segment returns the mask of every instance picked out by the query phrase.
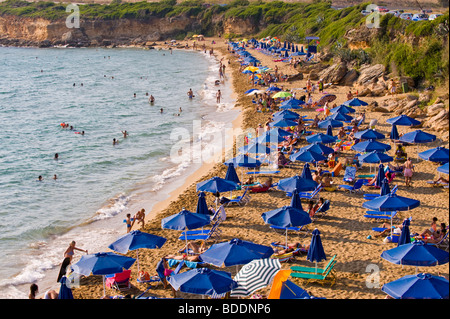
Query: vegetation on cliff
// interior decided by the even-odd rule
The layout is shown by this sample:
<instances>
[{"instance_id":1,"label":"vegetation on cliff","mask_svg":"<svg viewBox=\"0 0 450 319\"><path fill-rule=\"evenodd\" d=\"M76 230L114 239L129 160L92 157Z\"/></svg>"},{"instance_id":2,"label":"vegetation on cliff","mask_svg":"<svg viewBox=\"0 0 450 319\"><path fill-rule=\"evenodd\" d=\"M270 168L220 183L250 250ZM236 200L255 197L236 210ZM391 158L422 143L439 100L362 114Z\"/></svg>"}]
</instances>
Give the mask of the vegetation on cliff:
<instances>
[{"instance_id":1,"label":"vegetation on cliff","mask_svg":"<svg viewBox=\"0 0 450 319\"><path fill-rule=\"evenodd\" d=\"M367 47L351 50L348 45L348 40L345 36L350 29L366 29L366 17L361 14L361 10L365 9L369 3L337 10L331 7L331 1L316 0L311 3L288 2L278 1L265 2L261 1L235 0L225 5L206 5L200 0L187 0L179 3L175 0L163 0L156 2L123 3L119 0L113 0L109 5L95 4L79 5L81 19L111 20L122 19L135 19L144 21L153 18L173 18L181 16L192 18L197 22L193 28L178 35L179 40L196 32L209 36L223 32L223 22L233 18L236 25L243 21L253 26L256 34L236 34L224 36L254 36L258 38L269 36L276 36L284 40L300 43L304 42L304 36L320 36L320 48L329 50L342 59L357 65L368 63L383 63L388 70L400 75L410 76L418 83L423 82L437 84L448 80L449 60L448 29L448 12L434 21L413 21L403 20L391 15L381 15L379 28L368 37L360 40L367 43ZM63 4L49 2L29 2L21 0L8 0L0 4L0 15L11 15L25 17L39 17L51 20L65 19L69 14Z\"/></svg>"}]
</instances>

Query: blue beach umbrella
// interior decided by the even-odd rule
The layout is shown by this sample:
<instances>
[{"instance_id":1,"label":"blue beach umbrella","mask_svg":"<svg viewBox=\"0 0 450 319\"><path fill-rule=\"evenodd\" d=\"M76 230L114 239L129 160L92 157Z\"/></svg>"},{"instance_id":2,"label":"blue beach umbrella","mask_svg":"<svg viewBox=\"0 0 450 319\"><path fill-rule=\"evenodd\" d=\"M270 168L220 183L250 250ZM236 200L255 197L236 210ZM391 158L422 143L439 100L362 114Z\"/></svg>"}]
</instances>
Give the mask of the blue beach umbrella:
<instances>
[{"instance_id":1,"label":"blue beach umbrella","mask_svg":"<svg viewBox=\"0 0 450 319\"><path fill-rule=\"evenodd\" d=\"M136 258L138 270L139 273L139 261L138 250L141 248L152 249L161 248L167 240L165 238L148 233L137 230L133 230L128 233L119 237L119 238L109 245L108 248L119 253L125 254L129 251L136 250Z\"/></svg>"},{"instance_id":2,"label":"blue beach umbrella","mask_svg":"<svg viewBox=\"0 0 450 319\"><path fill-rule=\"evenodd\" d=\"M332 126L330 124L327 128L326 135L333 136L332 130Z\"/></svg>"},{"instance_id":3,"label":"blue beach umbrella","mask_svg":"<svg viewBox=\"0 0 450 319\"><path fill-rule=\"evenodd\" d=\"M326 116L326 120L331 119L329 120L333 120L345 122L351 122L353 119L354 118L350 116L342 113L337 112L327 117Z\"/></svg>"},{"instance_id":4,"label":"blue beach umbrella","mask_svg":"<svg viewBox=\"0 0 450 319\"><path fill-rule=\"evenodd\" d=\"M408 198L399 196L395 194L389 194L382 196L380 196L372 200L366 202L362 204L362 207L365 208L376 211L405 211L413 209L420 206L420 201L413 199Z\"/></svg>"},{"instance_id":5,"label":"blue beach umbrella","mask_svg":"<svg viewBox=\"0 0 450 319\"><path fill-rule=\"evenodd\" d=\"M297 190L295 189L292 196L290 206L300 210L303 211L303 208L301 203L301 199Z\"/></svg>"},{"instance_id":6,"label":"blue beach umbrella","mask_svg":"<svg viewBox=\"0 0 450 319\"><path fill-rule=\"evenodd\" d=\"M198 199L196 209L196 213L199 214L209 215L209 212L206 200L206 195L204 192L200 192L198 195Z\"/></svg>"},{"instance_id":7,"label":"blue beach umbrella","mask_svg":"<svg viewBox=\"0 0 450 319\"><path fill-rule=\"evenodd\" d=\"M385 139L385 135L373 129L368 129L366 130L360 131L355 133L355 138L365 140L372 140Z\"/></svg>"},{"instance_id":8,"label":"blue beach umbrella","mask_svg":"<svg viewBox=\"0 0 450 319\"><path fill-rule=\"evenodd\" d=\"M393 161L393 157L390 156L385 153L380 152L376 151L374 151L361 155L358 156L358 160L361 162L365 163L369 163L373 164L378 163L384 163Z\"/></svg>"},{"instance_id":9,"label":"blue beach umbrella","mask_svg":"<svg viewBox=\"0 0 450 319\"><path fill-rule=\"evenodd\" d=\"M204 295L223 294L229 292L238 285L231 277L231 273L227 272L214 270L207 268L196 268L191 270L173 275L168 277L168 281L175 291L179 291L188 293Z\"/></svg>"},{"instance_id":10,"label":"blue beach umbrella","mask_svg":"<svg viewBox=\"0 0 450 319\"><path fill-rule=\"evenodd\" d=\"M326 256L321 240L320 235L320 231L316 228L315 228L312 233L312 237L310 245L308 250L306 259L310 261L311 262L315 262L315 266L316 272L317 274L317 263L323 260L326 260Z\"/></svg>"},{"instance_id":11,"label":"blue beach umbrella","mask_svg":"<svg viewBox=\"0 0 450 319\"><path fill-rule=\"evenodd\" d=\"M286 248L288 244L287 234L289 227L298 227L306 225L312 223L311 218L307 212L291 206L285 206L280 208L263 213L262 217L265 223L272 225L286 228L285 236L286 238Z\"/></svg>"},{"instance_id":12,"label":"blue beach umbrella","mask_svg":"<svg viewBox=\"0 0 450 319\"><path fill-rule=\"evenodd\" d=\"M95 254L83 255L79 261L72 266L73 271L76 273L87 276L91 275L106 275L110 274L119 273L123 271L123 269L129 269L134 263L136 259L129 257L120 255L110 252L100 252Z\"/></svg>"},{"instance_id":13,"label":"blue beach umbrella","mask_svg":"<svg viewBox=\"0 0 450 319\"><path fill-rule=\"evenodd\" d=\"M301 174L300 177L306 179L312 180L313 179L312 176L310 168L308 163L305 163Z\"/></svg>"},{"instance_id":14,"label":"blue beach umbrella","mask_svg":"<svg viewBox=\"0 0 450 319\"><path fill-rule=\"evenodd\" d=\"M292 133L282 129L278 127L275 127L266 132L267 134L273 134L284 137L290 136L294 135ZM268 131L269 133L267 133Z\"/></svg>"},{"instance_id":15,"label":"blue beach umbrella","mask_svg":"<svg viewBox=\"0 0 450 319\"><path fill-rule=\"evenodd\" d=\"M443 165L437 168L437 171L445 174L449 174L449 162L448 162Z\"/></svg>"},{"instance_id":16,"label":"blue beach umbrella","mask_svg":"<svg viewBox=\"0 0 450 319\"><path fill-rule=\"evenodd\" d=\"M445 264L449 262L449 254L448 252L438 248L434 245L427 244L422 241L415 241L408 244L404 244L382 252L381 257L386 260L394 264L414 266L419 267L419 266L428 267Z\"/></svg>"},{"instance_id":17,"label":"blue beach umbrella","mask_svg":"<svg viewBox=\"0 0 450 319\"><path fill-rule=\"evenodd\" d=\"M319 134L315 134L308 136L306 136L306 140L308 143L312 143L316 142L325 144L329 144L333 143L337 141L337 137L321 133L317 133Z\"/></svg>"},{"instance_id":18,"label":"blue beach umbrella","mask_svg":"<svg viewBox=\"0 0 450 319\"><path fill-rule=\"evenodd\" d=\"M375 151L379 152L383 152L387 151L391 149L390 145L379 142L376 140L366 140L361 142L360 142L352 146L351 149L356 151L359 152L371 152Z\"/></svg>"},{"instance_id":19,"label":"blue beach umbrella","mask_svg":"<svg viewBox=\"0 0 450 319\"><path fill-rule=\"evenodd\" d=\"M300 150L289 157L291 161L298 161L302 162L313 163L326 160L327 158L323 155L319 153L317 153L311 150Z\"/></svg>"},{"instance_id":20,"label":"blue beach umbrella","mask_svg":"<svg viewBox=\"0 0 450 319\"><path fill-rule=\"evenodd\" d=\"M286 110L287 109L299 109L302 107L300 106L306 103L300 100L291 98L291 99L288 100L281 103L280 105L280 109Z\"/></svg>"},{"instance_id":21,"label":"blue beach umbrella","mask_svg":"<svg viewBox=\"0 0 450 319\"><path fill-rule=\"evenodd\" d=\"M402 228L400 237L398 242L398 246L411 243L411 239L409 225L410 227L410 221L409 219L405 219L402 224Z\"/></svg>"},{"instance_id":22,"label":"blue beach umbrella","mask_svg":"<svg viewBox=\"0 0 450 319\"><path fill-rule=\"evenodd\" d=\"M286 127L297 126L298 124L298 123L292 120L286 119L277 119L277 120L270 123L269 125L272 127Z\"/></svg>"},{"instance_id":23,"label":"blue beach umbrella","mask_svg":"<svg viewBox=\"0 0 450 319\"><path fill-rule=\"evenodd\" d=\"M325 119L327 120L323 120L318 123L318 127L321 128L328 128L328 126L331 126L332 128L337 127L342 127L343 125L344 124L340 121L329 119Z\"/></svg>"},{"instance_id":24,"label":"blue beach umbrella","mask_svg":"<svg viewBox=\"0 0 450 319\"><path fill-rule=\"evenodd\" d=\"M240 181L237 175L236 171L234 167L234 163L233 165L232 163L228 165L228 168L226 173L225 180L231 181L237 184L240 184Z\"/></svg>"},{"instance_id":25,"label":"blue beach umbrella","mask_svg":"<svg viewBox=\"0 0 450 319\"><path fill-rule=\"evenodd\" d=\"M393 125L408 126L415 126L420 124L420 121L416 120L415 119L403 114L402 115L392 118L386 120L386 122Z\"/></svg>"},{"instance_id":26,"label":"blue beach umbrella","mask_svg":"<svg viewBox=\"0 0 450 319\"><path fill-rule=\"evenodd\" d=\"M253 88L251 88L253 89L250 89L245 92L244 93L244 94L248 94L259 89Z\"/></svg>"},{"instance_id":27,"label":"blue beach umbrella","mask_svg":"<svg viewBox=\"0 0 450 319\"><path fill-rule=\"evenodd\" d=\"M281 91L281 88L275 87L276 86L272 86L270 87L265 91L268 92L277 92Z\"/></svg>"},{"instance_id":28,"label":"blue beach umbrella","mask_svg":"<svg viewBox=\"0 0 450 319\"><path fill-rule=\"evenodd\" d=\"M300 115L297 113L293 112L289 110L282 110L273 114L272 118L275 119L286 119L295 120L300 118Z\"/></svg>"},{"instance_id":29,"label":"blue beach umbrella","mask_svg":"<svg viewBox=\"0 0 450 319\"><path fill-rule=\"evenodd\" d=\"M396 125L392 125L392 126L389 138L392 140L398 140L399 138L399 134L397 128L397 126Z\"/></svg>"},{"instance_id":30,"label":"blue beach umbrella","mask_svg":"<svg viewBox=\"0 0 450 319\"><path fill-rule=\"evenodd\" d=\"M316 189L318 185L318 183L311 179L306 179L297 175L295 176L283 179L278 182L278 189L287 192L292 192L296 189L299 192L312 191Z\"/></svg>"},{"instance_id":31,"label":"blue beach umbrella","mask_svg":"<svg viewBox=\"0 0 450 319\"><path fill-rule=\"evenodd\" d=\"M333 153L334 153L334 149L331 148L320 143L319 143L316 142L309 145L303 147L298 151L312 151L323 155L327 155Z\"/></svg>"},{"instance_id":32,"label":"blue beach umbrella","mask_svg":"<svg viewBox=\"0 0 450 319\"><path fill-rule=\"evenodd\" d=\"M202 191L214 193L220 192L218 193L224 192L236 190L236 189L238 185L236 183L216 176L208 180L197 183L197 191Z\"/></svg>"},{"instance_id":33,"label":"blue beach umbrella","mask_svg":"<svg viewBox=\"0 0 450 319\"><path fill-rule=\"evenodd\" d=\"M414 144L424 143L428 143L436 140L436 135L431 134L424 132L420 130L415 130L417 131L410 132L405 134L398 139L402 142L404 142Z\"/></svg>"},{"instance_id":34,"label":"blue beach umbrella","mask_svg":"<svg viewBox=\"0 0 450 319\"><path fill-rule=\"evenodd\" d=\"M359 99L360 98L352 98L352 99L345 101L343 104L347 106L367 106L368 104L368 103L364 101Z\"/></svg>"},{"instance_id":35,"label":"blue beach umbrella","mask_svg":"<svg viewBox=\"0 0 450 319\"><path fill-rule=\"evenodd\" d=\"M442 147L435 147L437 148L430 149L426 151L419 153L418 156L423 159L426 160L434 162L439 162L444 163L449 162L449 149Z\"/></svg>"},{"instance_id":36,"label":"blue beach umbrella","mask_svg":"<svg viewBox=\"0 0 450 319\"><path fill-rule=\"evenodd\" d=\"M419 273L421 274L408 275L386 284L380 289L390 296L396 299L449 299L449 281L443 277L433 275L426 273Z\"/></svg>"},{"instance_id":37,"label":"blue beach umbrella","mask_svg":"<svg viewBox=\"0 0 450 319\"><path fill-rule=\"evenodd\" d=\"M340 105L336 107L331 109L330 112L334 114L335 113L341 113L343 114L354 113L356 112L354 108L348 106L343 104Z\"/></svg>"},{"instance_id":38,"label":"blue beach umbrella","mask_svg":"<svg viewBox=\"0 0 450 319\"><path fill-rule=\"evenodd\" d=\"M270 132L272 131L266 131L263 135L255 139L256 143L261 144L269 143L276 144L286 141L286 138L282 136L276 134L276 132L272 133Z\"/></svg>"},{"instance_id":39,"label":"blue beach umbrella","mask_svg":"<svg viewBox=\"0 0 450 319\"><path fill-rule=\"evenodd\" d=\"M191 229L196 229L210 224L211 222L210 217L207 215L194 213L184 209L178 213L162 219L161 223L161 227L164 229L182 230Z\"/></svg>"},{"instance_id":40,"label":"blue beach umbrella","mask_svg":"<svg viewBox=\"0 0 450 319\"><path fill-rule=\"evenodd\" d=\"M224 267L247 264L249 262L255 259L269 258L274 252L272 248L267 246L256 244L252 242L235 238L230 241L216 244L214 244L206 251L199 255L200 260L206 263L219 267Z\"/></svg>"},{"instance_id":41,"label":"blue beach umbrella","mask_svg":"<svg viewBox=\"0 0 450 319\"><path fill-rule=\"evenodd\" d=\"M65 276L63 276L60 281L61 282L60 291L59 289L58 299L74 299L72 292L72 291L67 285L67 277Z\"/></svg>"},{"instance_id":42,"label":"blue beach umbrella","mask_svg":"<svg viewBox=\"0 0 450 319\"><path fill-rule=\"evenodd\" d=\"M291 281L287 280L283 282L281 286L279 299L310 299L311 297L306 291Z\"/></svg>"}]
</instances>

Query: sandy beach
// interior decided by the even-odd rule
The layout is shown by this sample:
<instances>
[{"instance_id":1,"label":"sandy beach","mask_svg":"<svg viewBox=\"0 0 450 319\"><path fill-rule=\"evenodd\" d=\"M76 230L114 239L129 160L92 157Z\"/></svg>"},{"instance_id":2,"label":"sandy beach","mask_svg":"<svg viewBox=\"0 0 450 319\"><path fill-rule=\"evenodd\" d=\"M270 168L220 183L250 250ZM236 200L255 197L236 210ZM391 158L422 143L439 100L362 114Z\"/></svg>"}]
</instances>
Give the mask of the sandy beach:
<instances>
[{"instance_id":1,"label":"sandy beach","mask_svg":"<svg viewBox=\"0 0 450 319\"><path fill-rule=\"evenodd\" d=\"M314 296L330 299L384 299L387 295L379 289L384 284L416 271L415 267L390 264L379 256L384 251L397 245L383 242L383 237L373 237L372 227L378 227L383 223L368 220L363 216L366 209L362 208L363 194L350 194L342 190L331 192L321 191L320 196L332 202L328 215L307 226L310 230L319 229L327 258L337 255L335 268L336 282L331 288L329 284L308 283L301 279L291 279ZM152 275L156 275L156 265L162 257L177 253L184 243L178 239L180 232L161 228L161 220L184 209L195 211L197 200L196 184L215 176L225 177L226 167L218 158L216 162L205 164L188 178L181 187L170 194L170 198L157 204L147 213L145 227L140 230L167 238L166 244L160 249L140 249L139 254L139 267ZM438 225L442 222L448 224L449 200L448 190L426 183L437 178L437 164L417 159L417 153L438 146L448 147L448 142L443 142L438 132L433 132L438 137L435 142L423 145L407 147L406 151L412 159L415 168L411 187L405 186L404 176L396 176L390 186L398 185L398 195L420 200L420 206L413 210L399 213L398 225L404 218L411 217L411 233L422 233L430 224L433 217L437 217ZM236 205L225 208L227 219L220 224L222 242L237 238L265 245L278 241L284 242L285 236L274 231L261 218L262 213L290 204L290 199L283 191L272 190L262 193L252 193L250 203L242 207ZM227 50L225 39L208 37L205 42L209 50L213 39L217 44L212 45L217 59L226 62L226 81L232 82L236 101L235 108L240 110L238 118L232 122L233 128L256 129L259 123L264 124L272 114L256 112L250 97L243 93L251 87L247 74L240 73L238 60ZM74 299L100 299L103 294L102 276L90 276L81 279L81 287L73 289ZM280 71L287 75L298 73L288 63L274 62L272 57L249 48L249 52L261 61L262 65L273 69L276 65ZM366 111L366 123L373 119L378 119L377 130L389 137L391 126L385 120L394 116L389 113L368 112L362 106L358 111ZM107 289L107 295L139 295L148 288L148 284L140 284L136 281L137 267L136 262L132 267L131 289L123 292ZM273 182L302 173L303 163L295 163L290 167L280 169L280 173L272 175ZM337 98L332 104L340 105L347 100L346 95L351 88L343 86L330 86L325 88L326 93L335 94ZM171 289L154 283L145 295L166 298L173 297ZM306 86L306 79L279 83L289 90L294 89L298 96L305 94L301 89ZM314 266L303 254L288 262L282 263L282 269L288 269L292 266ZM448 278L449 269L447 265L432 267L420 267L419 271L442 275ZM289 232L289 242L299 241L304 244L310 244L311 234L305 237ZM318 111L312 109L303 109L295 111L312 119ZM177 297L189 299L201 299L199 295L178 293ZM356 151L344 150L339 158L353 157ZM343 170L340 175L332 179L335 185L343 184ZM369 165L364 165L356 174L369 174ZM363 97L364 102L378 101L384 97ZM268 295L271 286L255 292L262 295ZM236 274L236 266L220 269ZM215 197L207 193L207 203L212 204ZM313 101L318 100L322 94L317 91L313 94ZM411 128L399 127L400 133L410 132ZM378 193L375 189L364 187L366 193ZM136 253L132 250L127 256L135 257ZM313 132L326 132L321 129L312 129ZM206 247L211 246L215 241L209 240ZM167 48L162 42L156 47ZM241 170L237 169L238 176L241 177ZM260 181L264 180L265 176L259 176ZM303 207L307 208L307 203L303 201ZM301 146L307 145L303 139ZM324 266L327 261L319 264Z\"/></svg>"}]
</instances>

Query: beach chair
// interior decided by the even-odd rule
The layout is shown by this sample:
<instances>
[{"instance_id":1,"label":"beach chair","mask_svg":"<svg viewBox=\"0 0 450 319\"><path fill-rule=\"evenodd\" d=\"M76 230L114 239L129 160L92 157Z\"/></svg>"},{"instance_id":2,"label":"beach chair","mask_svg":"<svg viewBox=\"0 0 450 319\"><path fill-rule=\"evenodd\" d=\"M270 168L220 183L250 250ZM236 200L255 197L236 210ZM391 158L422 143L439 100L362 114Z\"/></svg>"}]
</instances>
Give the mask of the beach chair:
<instances>
[{"instance_id":1,"label":"beach chair","mask_svg":"<svg viewBox=\"0 0 450 319\"><path fill-rule=\"evenodd\" d=\"M250 201L251 197L247 194L248 188L245 188L244 193L240 196L236 197L235 199L231 199L225 204L223 204L227 207L232 204L236 204L240 206L244 206Z\"/></svg>"},{"instance_id":2,"label":"beach chair","mask_svg":"<svg viewBox=\"0 0 450 319\"><path fill-rule=\"evenodd\" d=\"M185 235L189 236L202 235L206 235L212 232L220 232L220 230L218 228L222 220L221 218L218 218L214 223L210 229L198 229L183 231L180 236L179 239L185 239Z\"/></svg>"},{"instance_id":3,"label":"beach chair","mask_svg":"<svg viewBox=\"0 0 450 319\"><path fill-rule=\"evenodd\" d=\"M366 212L366 215L365 213L364 217L373 221L382 220L396 220L398 219L397 214L398 213L397 211L393 212L378 212L373 211L369 212Z\"/></svg>"},{"instance_id":4,"label":"beach chair","mask_svg":"<svg viewBox=\"0 0 450 319\"><path fill-rule=\"evenodd\" d=\"M322 218L322 217L326 216L330 208L331 202L330 204L330 200L325 200L323 204L318 208L313 217L314 219L314 220L318 218Z\"/></svg>"},{"instance_id":5,"label":"beach chair","mask_svg":"<svg viewBox=\"0 0 450 319\"><path fill-rule=\"evenodd\" d=\"M310 192L300 192L299 195L301 199L314 200L320 199L319 198L319 193L322 189L324 187L320 184L319 184L314 191L309 193Z\"/></svg>"},{"instance_id":6,"label":"beach chair","mask_svg":"<svg viewBox=\"0 0 450 319\"><path fill-rule=\"evenodd\" d=\"M314 273L323 274L327 272L329 267L334 263L337 256L337 254L334 254L326 266L323 268L308 267L300 266L291 266L290 268L292 272L310 273Z\"/></svg>"},{"instance_id":7,"label":"beach chair","mask_svg":"<svg viewBox=\"0 0 450 319\"><path fill-rule=\"evenodd\" d=\"M449 226L446 227L447 231L443 238L437 243L429 243L430 245L434 245L439 248L444 250L449 251L449 241L448 236L449 230Z\"/></svg>"},{"instance_id":8,"label":"beach chair","mask_svg":"<svg viewBox=\"0 0 450 319\"><path fill-rule=\"evenodd\" d=\"M300 254L300 253L305 251L304 248L298 248L290 252L280 255L275 254L271 255L270 259L277 259L280 263L283 262L287 262L292 260L296 258L294 257Z\"/></svg>"},{"instance_id":9,"label":"beach chair","mask_svg":"<svg viewBox=\"0 0 450 319\"><path fill-rule=\"evenodd\" d=\"M339 184L338 189L342 189L350 192L351 193L355 193L360 192L362 191L362 187L367 180L363 179L359 179L353 184L355 185L340 185Z\"/></svg>"},{"instance_id":10,"label":"beach chair","mask_svg":"<svg viewBox=\"0 0 450 319\"><path fill-rule=\"evenodd\" d=\"M218 230L218 224L216 224L205 234L206 233L192 234L187 234L187 236L186 236L182 234L178 239L181 240L188 240L186 241L195 240L201 240L206 241L212 238L215 238L216 240L220 239L220 230Z\"/></svg>"},{"instance_id":11,"label":"beach chair","mask_svg":"<svg viewBox=\"0 0 450 319\"><path fill-rule=\"evenodd\" d=\"M308 272L291 272L290 276L294 278L299 278L307 280L307 283L314 281L321 283L323 285L326 283L330 283L332 287L335 284L336 280L336 275L335 275L333 270L336 263L336 260L332 261L322 274L313 272L312 273Z\"/></svg>"},{"instance_id":12,"label":"beach chair","mask_svg":"<svg viewBox=\"0 0 450 319\"><path fill-rule=\"evenodd\" d=\"M131 270L124 270L126 271L105 276L105 284L107 288L110 288L120 290L118 291L127 290L131 288L130 280L131 278Z\"/></svg>"},{"instance_id":13,"label":"beach chair","mask_svg":"<svg viewBox=\"0 0 450 319\"><path fill-rule=\"evenodd\" d=\"M371 200L376 198L380 196L380 194L365 194L364 193L363 198L367 200ZM398 189L398 185L395 185L392 189L390 193L391 194L395 194Z\"/></svg>"},{"instance_id":14,"label":"beach chair","mask_svg":"<svg viewBox=\"0 0 450 319\"><path fill-rule=\"evenodd\" d=\"M356 167L351 166L347 166L344 173L343 181L351 183L355 181L356 171Z\"/></svg>"}]
</instances>

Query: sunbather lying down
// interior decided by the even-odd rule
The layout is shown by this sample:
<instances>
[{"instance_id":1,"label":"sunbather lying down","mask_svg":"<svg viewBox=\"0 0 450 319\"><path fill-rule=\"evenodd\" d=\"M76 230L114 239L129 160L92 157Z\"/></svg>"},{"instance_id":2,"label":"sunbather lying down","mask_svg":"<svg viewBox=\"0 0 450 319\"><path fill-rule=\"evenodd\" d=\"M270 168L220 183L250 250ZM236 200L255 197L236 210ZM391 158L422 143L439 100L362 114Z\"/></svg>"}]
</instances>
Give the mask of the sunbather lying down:
<instances>
[{"instance_id":1,"label":"sunbather lying down","mask_svg":"<svg viewBox=\"0 0 450 319\"><path fill-rule=\"evenodd\" d=\"M192 261L190 262L196 262L200 261L199 259L199 255L185 255L187 254L179 255L170 254L164 257L167 259L182 260Z\"/></svg>"},{"instance_id":2,"label":"sunbather lying down","mask_svg":"<svg viewBox=\"0 0 450 319\"><path fill-rule=\"evenodd\" d=\"M284 243L278 242L272 243L277 246L281 246L286 247L286 248L275 248L274 251L274 255L283 255L290 252L297 250L299 248L303 248L306 252L309 248L309 245L302 245L300 242L290 243L287 244L287 248Z\"/></svg>"},{"instance_id":3,"label":"sunbather lying down","mask_svg":"<svg viewBox=\"0 0 450 319\"><path fill-rule=\"evenodd\" d=\"M190 242L188 242L187 247L190 250L195 254L200 254L204 252L208 249L205 244L205 240L201 240L200 243ZM183 249L179 250L180 253L185 250L185 248L181 248Z\"/></svg>"}]
</instances>

